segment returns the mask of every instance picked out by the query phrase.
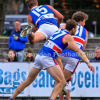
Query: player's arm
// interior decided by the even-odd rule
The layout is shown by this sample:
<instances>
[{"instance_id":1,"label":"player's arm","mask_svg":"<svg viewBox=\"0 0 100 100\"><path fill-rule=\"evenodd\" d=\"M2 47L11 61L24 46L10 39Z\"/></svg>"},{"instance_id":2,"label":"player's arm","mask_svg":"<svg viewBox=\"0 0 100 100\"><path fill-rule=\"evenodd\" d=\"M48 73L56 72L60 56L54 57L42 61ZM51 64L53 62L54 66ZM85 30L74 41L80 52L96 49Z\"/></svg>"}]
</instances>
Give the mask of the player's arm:
<instances>
[{"instance_id":1,"label":"player's arm","mask_svg":"<svg viewBox=\"0 0 100 100\"><path fill-rule=\"evenodd\" d=\"M56 60L57 62L62 70L63 70L63 66L60 55L56 58Z\"/></svg>"},{"instance_id":2,"label":"player's arm","mask_svg":"<svg viewBox=\"0 0 100 100\"><path fill-rule=\"evenodd\" d=\"M53 12L56 18L57 16L58 20L58 22L57 23L59 27L61 25L59 24L63 21L64 17L63 15L51 6L49 5L47 5Z\"/></svg>"},{"instance_id":3,"label":"player's arm","mask_svg":"<svg viewBox=\"0 0 100 100\"><path fill-rule=\"evenodd\" d=\"M32 26L32 30L35 31L36 31L36 28L32 22L32 17L29 15L28 14L27 20L28 24ZM30 44L34 44L34 36L35 38L33 31L29 36L28 34L28 39Z\"/></svg>"},{"instance_id":4,"label":"player's arm","mask_svg":"<svg viewBox=\"0 0 100 100\"><path fill-rule=\"evenodd\" d=\"M88 38L88 34L86 30L86 36L85 41L83 47L83 52L85 50L87 43Z\"/></svg>"},{"instance_id":5,"label":"player's arm","mask_svg":"<svg viewBox=\"0 0 100 100\"><path fill-rule=\"evenodd\" d=\"M28 14L27 20L28 24L32 26L32 30L35 32L36 32L38 28L34 25L32 21L32 17L29 15Z\"/></svg>"},{"instance_id":6,"label":"player's arm","mask_svg":"<svg viewBox=\"0 0 100 100\"><path fill-rule=\"evenodd\" d=\"M66 24L64 24L60 26L59 29L65 29L66 28Z\"/></svg>"},{"instance_id":7,"label":"player's arm","mask_svg":"<svg viewBox=\"0 0 100 100\"><path fill-rule=\"evenodd\" d=\"M70 36L72 35L66 35L63 39L63 43L66 44L68 44L67 49L69 49L77 53L77 54L88 66L92 72L95 72L94 67L90 64L89 60L86 56L84 52L80 49L78 48L74 41L73 37Z\"/></svg>"}]
</instances>

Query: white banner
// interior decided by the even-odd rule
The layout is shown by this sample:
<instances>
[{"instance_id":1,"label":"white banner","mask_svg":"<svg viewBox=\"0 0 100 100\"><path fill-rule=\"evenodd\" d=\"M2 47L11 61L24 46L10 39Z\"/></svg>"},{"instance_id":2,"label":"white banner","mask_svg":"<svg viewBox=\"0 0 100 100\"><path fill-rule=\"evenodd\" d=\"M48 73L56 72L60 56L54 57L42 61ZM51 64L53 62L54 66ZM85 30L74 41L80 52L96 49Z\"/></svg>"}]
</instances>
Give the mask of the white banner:
<instances>
[{"instance_id":1,"label":"white banner","mask_svg":"<svg viewBox=\"0 0 100 100\"><path fill-rule=\"evenodd\" d=\"M100 63L90 63L94 66L95 70L95 73L92 73L89 69L88 67L85 63L81 63L81 65L80 63L73 76L73 78L71 84L71 97L100 97Z\"/></svg>"},{"instance_id":2,"label":"white banner","mask_svg":"<svg viewBox=\"0 0 100 100\"><path fill-rule=\"evenodd\" d=\"M29 64L25 63L0 63L0 96L11 96L11 95L20 83L22 83L26 78L28 75L30 66L29 68ZM18 96L28 96L29 95L28 88L27 88Z\"/></svg>"},{"instance_id":3,"label":"white banner","mask_svg":"<svg viewBox=\"0 0 100 100\"><path fill-rule=\"evenodd\" d=\"M90 71L86 64L85 63L81 63L77 68L73 76L73 78L71 84L71 97L100 97L100 63L92 63L95 69L95 73L90 72ZM14 91L18 85L24 81L27 77L29 72L33 65L32 63L0 63L0 96L11 96ZM33 83L22 92L19 96L23 96L38 97L49 97L51 93L53 88L54 88L54 80L49 74L46 70L42 70L38 75Z\"/></svg>"}]
</instances>

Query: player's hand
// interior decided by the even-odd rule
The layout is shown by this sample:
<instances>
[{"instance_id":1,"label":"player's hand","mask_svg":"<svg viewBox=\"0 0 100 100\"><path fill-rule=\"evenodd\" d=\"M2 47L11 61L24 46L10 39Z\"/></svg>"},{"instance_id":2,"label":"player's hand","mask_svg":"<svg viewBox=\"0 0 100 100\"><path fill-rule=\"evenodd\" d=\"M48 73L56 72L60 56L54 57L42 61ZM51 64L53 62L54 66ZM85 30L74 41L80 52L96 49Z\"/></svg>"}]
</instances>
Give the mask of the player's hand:
<instances>
[{"instance_id":1,"label":"player's hand","mask_svg":"<svg viewBox=\"0 0 100 100\"><path fill-rule=\"evenodd\" d=\"M89 63L87 64L90 69L90 71L95 72L95 70L93 66Z\"/></svg>"},{"instance_id":2,"label":"player's hand","mask_svg":"<svg viewBox=\"0 0 100 100\"><path fill-rule=\"evenodd\" d=\"M18 36L15 36L14 39L17 40L18 40Z\"/></svg>"}]
</instances>

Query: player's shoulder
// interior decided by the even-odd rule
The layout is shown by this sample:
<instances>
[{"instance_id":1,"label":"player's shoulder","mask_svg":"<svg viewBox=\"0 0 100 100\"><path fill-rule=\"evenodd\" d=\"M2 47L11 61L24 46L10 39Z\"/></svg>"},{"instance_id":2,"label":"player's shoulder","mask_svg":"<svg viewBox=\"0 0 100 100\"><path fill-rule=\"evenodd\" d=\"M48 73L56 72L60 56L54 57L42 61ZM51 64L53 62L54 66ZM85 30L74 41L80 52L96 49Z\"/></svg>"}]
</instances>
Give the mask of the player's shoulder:
<instances>
[{"instance_id":1,"label":"player's shoulder","mask_svg":"<svg viewBox=\"0 0 100 100\"><path fill-rule=\"evenodd\" d=\"M84 28L82 29L87 30L85 27L78 24L79 29L80 28Z\"/></svg>"},{"instance_id":2,"label":"player's shoulder","mask_svg":"<svg viewBox=\"0 0 100 100\"><path fill-rule=\"evenodd\" d=\"M65 29L60 29L67 34L71 34Z\"/></svg>"},{"instance_id":3,"label":"player's shoulder","mask_svg":"<svg viewBox=\"0 0 100 100\"><path fill-rule=\"evenodd\" d=\"M50 5L41 5L38 7L50 7Z\"/></svg>"}]
</instances>

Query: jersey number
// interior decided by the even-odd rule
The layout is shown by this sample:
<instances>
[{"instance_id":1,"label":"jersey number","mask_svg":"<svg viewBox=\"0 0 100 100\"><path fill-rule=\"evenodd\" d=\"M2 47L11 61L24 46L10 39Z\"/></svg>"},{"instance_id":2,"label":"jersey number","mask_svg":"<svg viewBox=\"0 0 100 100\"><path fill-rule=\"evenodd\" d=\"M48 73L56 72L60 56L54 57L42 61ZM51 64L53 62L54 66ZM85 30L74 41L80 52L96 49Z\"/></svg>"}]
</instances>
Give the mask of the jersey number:
<instances>
[{"instance_id":1,"label":"jersey number","mask_svg":"<svg viewBox=\"0 0 100 100\"><path fill-rule=\"evenodd\" d=\"M43 7L41 9L41 6L32 11L36 16L40 17L41 14L45 14L49 11L47 9Z\"/></svg>"},{"instance_id":2,"label":"jersey number","mask_svg":"<svg viewBox=\"0 0 100 100\"><path fill-rule=\"evenodd\" d=\"M76 33L75 34L75 35L79 34L80 38L82 36L82 32L83 28L78 26L77 29ZM79 29L80 27L80 31Z\"/></svg>"}]
</instances>

